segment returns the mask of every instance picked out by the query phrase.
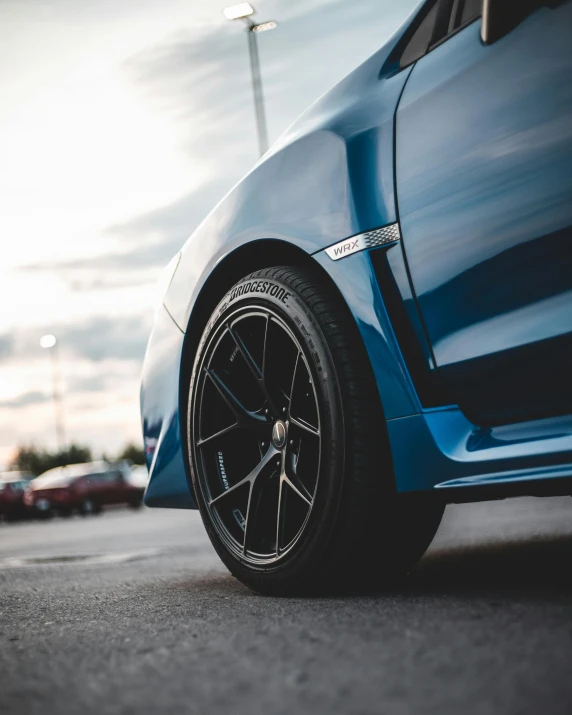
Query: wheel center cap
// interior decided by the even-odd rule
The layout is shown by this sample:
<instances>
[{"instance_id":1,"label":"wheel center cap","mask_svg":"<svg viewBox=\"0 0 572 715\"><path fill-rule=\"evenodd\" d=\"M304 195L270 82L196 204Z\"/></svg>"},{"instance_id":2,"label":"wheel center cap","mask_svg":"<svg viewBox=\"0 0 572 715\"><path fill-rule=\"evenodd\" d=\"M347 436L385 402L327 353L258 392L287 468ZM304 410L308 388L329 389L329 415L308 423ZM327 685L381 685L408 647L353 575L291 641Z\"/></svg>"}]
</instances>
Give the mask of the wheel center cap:
<instances>
[{"instance_id":1,"label":"wheel center cap","mask_svg":"<svg viewBox=\"0 0 572 715\"><path fill-rule=\"evenodd\" d=\"M286 427L284 423L279 419L274 425L272 431L272 443L276 449L282 449L286 442Z\"/></svg>"}]
</instances>

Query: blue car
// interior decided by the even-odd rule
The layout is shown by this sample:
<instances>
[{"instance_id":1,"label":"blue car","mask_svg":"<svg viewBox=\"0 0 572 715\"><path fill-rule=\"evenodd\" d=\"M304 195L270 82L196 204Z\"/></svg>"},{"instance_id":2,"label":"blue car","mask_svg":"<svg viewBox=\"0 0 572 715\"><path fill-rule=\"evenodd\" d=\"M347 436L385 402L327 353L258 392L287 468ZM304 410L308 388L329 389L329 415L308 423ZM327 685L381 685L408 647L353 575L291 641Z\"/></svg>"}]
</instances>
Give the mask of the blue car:
<instances>
[{"instance_id":1,"label":"blue car","mask_svg":"<svg viewBox=\"0 0 572 715\"><path fill-rule=\"evenodd\" d=\"M311 107L205 219L166 269L164 295L146 353L142 387L142 418L150 479L144 500L148 506L199 509L210 539L227 568L245 584L263 593L283 594L384 585L408 571L430 544L447 503L572 492L572 1L427 0L385 46Z\"/></svg>"}]
</instances>

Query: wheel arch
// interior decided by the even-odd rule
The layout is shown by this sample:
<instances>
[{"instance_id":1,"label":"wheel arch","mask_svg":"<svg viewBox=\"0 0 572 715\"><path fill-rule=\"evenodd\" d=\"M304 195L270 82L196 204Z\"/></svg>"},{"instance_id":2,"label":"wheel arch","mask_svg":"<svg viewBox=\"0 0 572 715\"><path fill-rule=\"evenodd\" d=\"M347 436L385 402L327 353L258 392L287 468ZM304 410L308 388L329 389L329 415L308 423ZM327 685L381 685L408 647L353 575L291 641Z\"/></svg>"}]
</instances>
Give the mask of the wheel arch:
<instances>
[{"instance_id":1,"label":"wheel arch","mask_svg":"<svg viewBox=\"0 0 572 715\"><path fill-rule=\"evenodd\" d=\"M294 244L278 239L262 239L247 243L224 257L215 267L203 285L194 304L185 332L179 377L179 416L182 446L187 444L186 424L189 394L188 389L194 362L194 355L208 320L218 303L229 289L243 277L255 271L280 265L310 266L330 287L339 297L353 317L351 309L335 282L326 270L309 254ZM183 449L185 465L190 489L191 488L187 449ZM356 334L368 354L365 345L356 325ZM379 399L379 408L383 414L383 405Z\"/></svg>"}]
</instances>

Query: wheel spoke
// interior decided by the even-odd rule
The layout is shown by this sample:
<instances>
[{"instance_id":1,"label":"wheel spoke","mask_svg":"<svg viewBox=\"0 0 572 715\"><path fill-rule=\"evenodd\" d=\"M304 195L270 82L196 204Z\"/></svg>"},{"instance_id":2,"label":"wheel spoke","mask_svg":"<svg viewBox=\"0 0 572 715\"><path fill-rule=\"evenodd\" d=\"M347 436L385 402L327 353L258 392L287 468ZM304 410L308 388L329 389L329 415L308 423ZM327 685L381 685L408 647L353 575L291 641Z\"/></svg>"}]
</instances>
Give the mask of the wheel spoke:
<instances>
[{"instance_id":1,"label":"wheel spoke","mask_svg":"<svg viewBox=\"0 0 572 715\"><path fill-rule=\"evenodd\" d=\"M288 414L290 417L293 396L296 378L299 361L301 353L298 351L294 367L291 385L290 391L288 399L289 400L288 407Z\"/></svg>"},{"instance_id":2,"label":"wheel spoke","mask_svg":"<svg viewBox=\"0 0 572 715\"><path fill-rule=\"evenodd\" d=\"M288 484L288 485L301 499L305 501L308 506L311 507L313 503L313 498L308 491L301 481L298 477L293 475L289 476L284 473L283 478L284 482Z\"/></svg>"},{"instance_id":3,"label":"wheel spoke","mask_svg":"<svg viewBox=\"0 0 572 715\"><path fill-rule=\"evenodd\" d=\"M213 506L220 502L226 497L234 493L247 484L251 482L250 476L247 476L228 489L223 492L218 496L213 499L209 502L209 506Z\"/></svg>"},{"instance_id":4,"label":"wheel spoke","mask_svg":"<svg viewBox=\"0 0 572 715\"><path fill-rule=\"evenodd\" d=\"M268 335L269 331L270 317L268 314L266 317L266 322L264 334L263 349L262 370L262 374L263 380L266 376L267 358Z\"/></svg>"},{"instance_id":5,"label":"wheel spoke","mask_svg":"<svg viewBox=\"0 0 572 715\"><path fill-rule=\"evenodd\" d=\"M261 381L262 377L262 373L251 354L245 346L243 341L237 333L232 327L228 326L228 331L239 350L247 365L253 374L257 381Z\"/></svg>"},{"instance_id":6,"label":"wheel spoke","mask_svg":"<svg viewBox=\"0 0 572 715\"><path fill-rule=\"evenodd\" d=\"M280 545L283 539L283 513L284 509L283 490L284 479L281 476L279 488L278 503L277 511L276 530L276 556L280 556Z\"/></svg>"},{"instance_id":7,"label":"wheel spoke","mask_svg":"<svg viewBox=\"0 0 572 715\"><path fill-rule=\"evenodd\" d=\"M243 547L243 553L245 555L251 542L256 525L257 517L260 508L261 494L261 489L257 488L257 484L254 480L250 485L246 514Z\"/></svg>"},{"instance_id":8,"label":"wheel spoke","mask_svg":"<svg viewBox=\"0 0 572 715\"><path fill-rule=\"evenodd\" d=\"M252 424L267 425L266 419L262 416L248 410L242 404L234 394L214 371L215 370L205 368L205 372L211 380L218 392L229 408L236 417L239 423L248 421Z\"/></svg>"},{"instance_id":9,"label":"wheel spoke","mask_svg":"<svg viewBox=\"0 0 572 715\"><path fill-rule=\"evenodd\" d=\"M216 497L209 502L209 506L213 506L248 483L253 484L263 471L276 456L278 453L274 447L270 447L262 459L250 473L234 485L227 489L220 495Z\"/></svg>"},{"instance_id":10,"label":"wheel spoke","mask_svg":"<svg viewBox=\"0 0 572 715\"><path fill-rule=\"evenodd\" d=\"M258 517L261 505L263 487L262 480L258 478L264 470L276 457L278 451L271 447L263 460L264 464L260 464L257 469L257 473L251 478L246 514L243 547L243 555L247 552L257 525Z\"/></svg>"},{"instance_id":11,"label":"wheel spoke","mask_svg":"<svg viewBox=\"0 0 572 715\"><path fill-rule=\"evenodd\" d=\"M217 432L205 438L201 438L197 443L197 447L201 447L208 443L213 441L238 428L239 424L240 423L236 422L229 426L224 428Z\"/></svg>"},{"instance_id":12,"label":"wheel spoke","mask_svg":"<svg viewBox=\"0 0 572 715\"><path fill-rule=\"evenodd\" d=\"M268 329L266 325L265 333L263 359L263 365L261 370L236 331L228 325L228 331L247 365L257 382L262 392L272 414L275 419L278 417L278 412L267 389L263 373L266 341L266 337Z\"/></svg>"},{"instance_id":13,"label":"wheel spoke","mask_svg":"<svg viewBox=\"0 0 572 715\"><path fill-rule=\"evenodd\" d=\"M307 433L312 435L316 437L320 437L320 431L316 428L302 421L297 419L290 416L289 421L290 426L294 425L296 427L302 430Z\"/></svg>"}]
</instances>

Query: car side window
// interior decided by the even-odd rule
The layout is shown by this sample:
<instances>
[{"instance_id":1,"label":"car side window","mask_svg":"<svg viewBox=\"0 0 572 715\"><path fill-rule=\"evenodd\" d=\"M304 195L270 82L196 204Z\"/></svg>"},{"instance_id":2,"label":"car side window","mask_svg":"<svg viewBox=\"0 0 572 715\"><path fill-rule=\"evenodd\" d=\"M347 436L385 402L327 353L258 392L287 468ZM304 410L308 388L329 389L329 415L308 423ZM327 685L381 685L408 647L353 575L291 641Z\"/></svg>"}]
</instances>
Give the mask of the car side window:
<instances>
[{"instance_id":1,"label":"car side window","mask_svg":"<svg viewBox=\"0 0 572 715\"><path fill-rule=\"evenodd\" d=\"M435 23L437 15L438 3L436 0L432 5L411 37L401 56L400 63L400 68L404 68L416 61L426 53L432 40Z\"/></svg>"},{"instance_id":2,"label":"car side window","mask_svg":"<svg viewBox=\"0 0 572 715\"><path fill-rule=\"evenodd\" d=\"M118 470L114 470L106 472L100 473L96 473L89 475L86 479L91 483L96 484L94 483L101 484L116 483L122 481L123 477L121 472Z\"/></svg>"},{"instance_id":3,"label":"car side window","mask_svg":"<svg viewBox=\"0 0 572 715\"><path fill-rule=\"evenodd\" d=\"M483 0L455 0L451 14L449 26L449 33L450 33L474 20L482 14L482 10Z\"/></svg>"},{"instance_id":4,"label":"car side window","mask_svg":"<svg viewBox=\"0 0 572 715\"><path fill-rule=\"evenodd\" d=\"M84 478L86 483L91 485L95 485L100 484L105 480L106 473L95 473L84 476Z\"/></svg>"},{"instance_id":5,"label":"car side window","mask_svg":"<svg viewBox=\"0 0 572 715\"><path fill-rule=\"evenodd\" d=\"M400 68L406 67L419 59L432 49L444 41L452 34L481 15L483 0L435 0L428 8L425 15L411 37L401 56L400 63Z\"/></svg>"},{"instance_id":6,"label":"car side window","mask_svg":"<svg viewBox=\"0 0 572 715\"><path fill-rule=\"evenodd\" d=\"M479 17L482 13L482 0L465 0L463 7L459 24L463 25Z\"/></svg>"}]
</instances>

